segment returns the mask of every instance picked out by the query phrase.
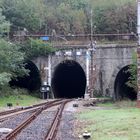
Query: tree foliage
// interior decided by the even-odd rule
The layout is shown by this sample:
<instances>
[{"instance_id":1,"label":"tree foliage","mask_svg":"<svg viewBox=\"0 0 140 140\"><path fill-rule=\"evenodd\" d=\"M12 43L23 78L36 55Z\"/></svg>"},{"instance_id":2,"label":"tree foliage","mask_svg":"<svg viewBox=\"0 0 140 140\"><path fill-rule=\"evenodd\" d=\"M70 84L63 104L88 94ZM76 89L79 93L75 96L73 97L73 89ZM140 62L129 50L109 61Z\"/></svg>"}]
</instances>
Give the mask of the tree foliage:
<instances>
[{"instance_id":1,"label":"tree foliage","mask_svg":"<svg viewBox=\"0 0 140 140\"><path fill-rule=\"evenodd\" d=\"M135 52L133 55L133 64L129 66L129 68L127 72L130 74L129 81L125 84L128 84L126 85L134 89L135 92L137 92L137 56Z\"/></svg>"},{"instance_id":2,"label":"tree foliage","mask_svg":"<svg viewBox=\"0 0 140 140\"><path fill-rule=\"evenodd\" d=\"M19 27L26 28L29 32L36 33L44 33L51 34L53 29L58 34L79 34L90 33L90 22L92 17L94 23L92 28L96 27L95 32L98 33L118 33L136 32L136 3L132 0L121 0L117 1L113 0L103 0L105 1L99 0L97 1L89 0L36 0L38 1L32 0L21 0L23 1L17 0L2 0L1 7L3 9L3 13L13 26L13 28ZM92 8L93 12L93 17L90 12Z\"/></svg>"},{"instance_id":3,"label":"tree foliage","mask_svg":"<svg viewBox=\"0 0 140 140\"><path fill-rule=\"evenodd\" d=\"M33 39L31 38L25 42L22 47L22 51L26 53L26 57L27 59L31 59L35 57L42 56L47 56L49 54L54 52L55 50L56 49L52 48L51 44L47 42L42 42L44 41L37 39Z\"/></svg>"},{"instance_id":4,"label":"tree foliage","mask_svg":"<svg viewBox=\"0 0 140 140\"><path fill-rule=\"evenodd\" d=\"M10 23L7 21L6 20L4 15L2 15L2 9L0 9L0 33L1 37L4 33L8 33L10 30Z\"/></svg>"},{"instance_id":5,"label":"tree foliage","mask_svg":"<svg viewBox=\"0 0 140 140\"><path fill-rule=\"evenodd\" d=\"M38 1L30 0L2 0L1 8L3 9L3 13L6 17L12 24L13 28L18 29L19 26L22 30L22 28L26 28L29 30L27 31L33 32L38 31L42 26L42 19L45 17L42 17L43 12L42 10L46 8L42 8L43 6L42 0L36 0Z\"/></svg>"},{"instance_id":6,"label":"tree foliage","mask_svg":"<svg viewBox=\"0 0 140 140\"><path fill-rule=\"evenodd\" d=\"M13 77L19 76L23 76L23 75L28 73L28 71L24 69L24 67L23 63L25 54L20 51L20 47L13 44L4 40L5 39L0 39L0 85L2 85L8 83L11 79Z\"/></svg>"}]
</instances>

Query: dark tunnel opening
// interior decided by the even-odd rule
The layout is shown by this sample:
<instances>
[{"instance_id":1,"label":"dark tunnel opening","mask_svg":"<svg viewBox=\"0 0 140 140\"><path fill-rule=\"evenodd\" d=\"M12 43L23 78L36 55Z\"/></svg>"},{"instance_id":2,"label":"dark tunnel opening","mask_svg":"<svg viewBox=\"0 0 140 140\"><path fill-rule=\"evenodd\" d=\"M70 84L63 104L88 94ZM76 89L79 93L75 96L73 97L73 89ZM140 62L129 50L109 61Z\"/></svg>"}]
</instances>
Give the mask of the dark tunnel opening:
<instances>
[{"instance_id":1,"label":"dark tunnel opening","mask_svg":"<svg viewBox=\"0 0 140 140\"><path fill-rule=\"evenodd\" d=\"M137 98L137 94L135 90L134 89L134 88L129 87L126 83L128 80L129 82L130 73L128 72L129 66L129 65L121 69L117 75L115 82L114 91L115 89L115 96L117 100L119 99L123 100L121 99L125 99L136 100Z\"/></svg>"},{"instance_id":2,"label":"dark tunnel opening","mask_svg":"<svg viewBox=\"0 0 140 140\"><path fill-rule=\"evenodd\" d=\"M30 70L29 74L22 77L17 77L17 78L10 81L9 83L11 87L16 87L28 89L30 91L34 91L40 89L41 84L41 80L39 71L35 64L31 61L27 61L23 64L25 64L25 69L26 69Z\"/></svg>"},{"instance_id":3,"label":"dark tunnel opening","mask_svg":"<svg viewBox=\"0 0 140 140\"><path fill-rule=\"evenodd\" d=\"M71 60L66 60L62 62L56 67L56 68L53 75L51 86L52 86L52 90L54 94L55 98L71 98L84 97L86 86L86 77L85 73L83 69L80 65L80 64L75 61Z\"/></svg>"}]
</instances>

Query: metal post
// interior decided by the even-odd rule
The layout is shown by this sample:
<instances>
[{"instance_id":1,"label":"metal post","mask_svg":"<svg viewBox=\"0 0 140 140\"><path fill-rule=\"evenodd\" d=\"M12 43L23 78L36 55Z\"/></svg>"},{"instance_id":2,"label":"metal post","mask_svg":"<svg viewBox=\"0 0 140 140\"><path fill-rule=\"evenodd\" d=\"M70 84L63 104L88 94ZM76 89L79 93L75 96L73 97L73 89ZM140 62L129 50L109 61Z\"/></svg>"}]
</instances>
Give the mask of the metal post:
<instances>
[{"instance_id":1,"label":"metal post","mask_svg":"<svg viewBox=\"0 0 140 140\"><path fill-rule=\"evenodd\" d=\"M91 8L91 43L93 40L93 18L92 20L93 12Z\"/></svg>"},{"instance_id":2,"label":"metal post","mask_svg":"<svg viewBox=\"0 0 140 140\"><path fill-rule=\"evenodd\" d=\"M93 50L91 48L91 71L90 69L91 73L90 71L91 74L90 79L91 77L90 82L90 91L91 89L90 97L93 97L92 92L93 94L93 77L94 79L93 70Z\"/></svg>"},{"instance_id":3,"label":"metal post","mask_svg":"<svg viewBox=\"0 0 140 140\"><path fill-rule=\"evenodd\" d=\"M50 86L51 84L51 56L49 54L48 59L48 82Z\"/></svg>"},{"instance_id":4,"label":"metal post","mask_svg":"<svg viewBox=\"0 0 140 140\"><path fill-rule=\"evenodd\" d=\"M87 49L86 54L86 71L87 83L87 87L89 87L89 51Z\"/></svg>"},{"instance_id":5,"label":"metal post","mask_svg":"<svg viewBox=\"0 0 140 140\"><path fill-rule=\"evenodd\" d=\"M137 56L137 84L138 88L137 99L137 106L140 107L140 76L139 78L140 74L140 0L137 0L137 27L138 41Z\"/></svg>"},{"instance_id":6,"label":"metal post","mask_svg":"<svg viewBox=\"0 0 140 140\"><path fill-rule=\"evenodd\" d=\"M45 93L43 91L43 99L45 99Z\"/></svg>"},{"instance_id":7,"label":"metal post","mask_svg":"<svg viewBox=\"0 0 140 140\"><path fill-rule=\"evenodd\" d=\"M140 0L138 0L137 3L137 28L138 40L138 44L140 47Z\"/></svg>"}]
</instances>

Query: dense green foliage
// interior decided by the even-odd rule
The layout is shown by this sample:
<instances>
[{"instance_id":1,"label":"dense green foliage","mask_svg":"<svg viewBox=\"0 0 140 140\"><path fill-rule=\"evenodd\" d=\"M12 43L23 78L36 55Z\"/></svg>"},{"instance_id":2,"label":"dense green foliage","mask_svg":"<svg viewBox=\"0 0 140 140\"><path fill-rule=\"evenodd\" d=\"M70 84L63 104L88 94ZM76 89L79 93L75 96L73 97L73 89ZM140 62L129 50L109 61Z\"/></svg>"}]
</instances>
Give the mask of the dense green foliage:
<instances>
[{"instance_id":1,"label":"dense green foliage","mask_svg":"<svg viewBox=\"0 0 140 140\"><path fill-rule=\"evenodd\" d=\"M130 74L129 81L126 83L127 85L135 90L136 93L138 88L137 85L137 56L135 52L133 55L133 64L128 66L130 67L129 68L127 72L131 73Z\"/></svg>"},{"instance_id":2,"label":"dense green foliage","mask_svg":"<svg viewBox=\"0 0 140 140\"><path fill-rule=\"evenodd\" d=\"M129 70L128 70L131 76L129 77L129 81L127 83L128 86L133 88L135 91L136 93L137 91L137 66L138 65L134 64L129 66Z\"/></svg>"},{"instance_id":3,"label":"dense green foliage","mask_svg":"<svg viewBox=\"0 0 140 140\"><path fill-rule=\"evenodd\" d=\"M33 1L35 0L22 0L24 1L18 0L2 0L1 7L3 9L3 13L6 17L11 23L12 25L12 29L18 29L18 27L26 28L31 31L35 31L39 29L40 29L41 11L42 10L41 6L41 0Z\"/></svg>"},{"instance_id":4,"label":"dense green foliage","mask_svg":"<svg viewBox=\"0 0 140 140\"><path fill-rule=\"evenodd\" d=\"M90 33L90 25L91 17L93 20L93 28L95 33L119 33L136 32L136 2L132 0L100 0L96 1L90 0L38 0L21 0L23 1L17 0L1 0L0 4L2 9L3 9L3 13L6 17L12 24L12 30L17 30L26 28L30 33L43 33L52 34L52 30L56 29L55 30L57 34L79 34ZM91 9L94 12L91 16Z\"/></svg>"},{"instance_id":5,"label":"dense green foliage","mask_svg":"<svg viewBox=\"0 0 140 140\"><path fill-rule=\"evenodd\" d=\"M33 8L37 7L38 3L34 3L35 5L32 5L32 3L28 3L24 1L21 2L23 2L30 7L27 8L31 8L32 9L26 9L23 8L26 6L21 4L23 4L23 3L16 1L11 1L5 0L7 1L4 1L2 9L0 9L0 32L1 36L0 41L0 95L1 95L7 91L7 93L11 93L10 90L9 85L9 81L14 78L14 79L17 77L21 77L29 73L29 70L25 69L26 62L25 64L26 59L31 59L40 55L47 55L52 52L54 51L49 43L46 43L38 39L30 39L25 43L21 45L22 44L16 44L3 37L4 37L9 34L8 33L10 29L10 25L11 26L11 30L14 30L16 26L22 26L27 28L26 26L32 31L34 31L39 28L37 22L36 18L32 15L28 15L28 12L26 12L24 10L30 10L31 10L33 15L36 10L32 11ZM16 9L10 6L14 6L19 3L21 7L16 7L19 8L19 9L15 10ZM31 16L31 18L29 17L27 18L31 21L27 21L26 16ZM8 12L9 16L8 18L7 14L4 12ZM9 9L5 10L7 5ZM21 8L22 9L25 9L23 10L22 12ZM11 12L15 12L15 14L13 13ZM39 16L38 14L38 18L39 20ZM23 18L21 16L22 14Z\"/></svg>"},{"instance_id":6,"label":"dense green foliage","mask_svg":"<svg viewBox=\"0 0 140 140\"><path fill-rule=\"evenodd\" d=\"M3 36L5 32L6 33L10 31L10 23L9 22L5 20L5 16L3 15L2 14L2 9L0 9L0 35Z\"/></svg>"},{"instance_id":7,"label":"dense green foliage","mask_svg":"<svg viewBox=\"0 0 140 140\"><path fill-rule=\"evenodd\" d=\"M47 42L42 42L44 41L37 39L33 39L31 38L28 40L23 44L22 51L26 53L26 57L27 59L31 59L35 57L42 56L46 56L50 53L52 53L56 50L55 49L51 47L51 44Z\"/></svg>"},{"instance_id":8,"label":"dense green foliage","mask_svg":"<svg viewBox=\"0 0 140 140\"><path fill-rule=\"evenodd\" d=\"M19 50L22 49L18 46L4 40L5 39L0 39L0 94L1 96L4 92L5 94L4 90L8 91L9 82L11 79L12 78L16 78L18 76L22 76L26 74L28 74L29 71L25 69L23 63L25 54Z\"/></svg>"}]
</instances>

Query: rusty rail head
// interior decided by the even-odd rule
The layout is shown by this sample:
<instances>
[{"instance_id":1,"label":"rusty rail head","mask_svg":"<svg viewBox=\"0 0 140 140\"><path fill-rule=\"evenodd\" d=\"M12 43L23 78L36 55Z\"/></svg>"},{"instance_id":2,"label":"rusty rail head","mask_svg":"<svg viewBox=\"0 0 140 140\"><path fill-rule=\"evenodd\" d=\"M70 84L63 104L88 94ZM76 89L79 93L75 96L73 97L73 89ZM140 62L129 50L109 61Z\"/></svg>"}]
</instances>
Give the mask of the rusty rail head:
<instances>
[{"instance_id":1,"label":"rusty rail head","mask_svg":"<svg viewBox=\"0 0 140 140\"><path fill-rule=\"evenodd\" d=\"M23 110L27 110L31 108L34 108L39 107L45 105L47 104L45 103L54 103L62 100L63 99L58 99L54 101L50 101L42 103L29 106L24 108L25 107L22 107L10 110L0 112L0 116L2 116L14 113L19 112Z\"/></svg>"},{"instance_id":2,"label":"rusty rail head","mask_svg":"<svg viewBox=\"0 0 140 140\"><path fill-rule=\"evenodd\" d=\"M67 100L63 102L58 109L54 119L50 128L49 129L48 133L46 135L44 140L54 140L56 136L58 128L60 123L60 118L61 120L63 109L64 111L65 104L73 100Z\"/></svg>"},{"instance_id":3,"label":"rusty rail head","mask_svg":"<svg viewBox=\"0 0 140 140\"><path fill-rule=\"evenodd\" d=\"M16 108L18 109L7 110L9 111L4 111L0 112L0 116L1 116L13 113L23 110L23 108Z\"/></svg>"},{"instance_id":4,"label":"rusty rail head","mask_svg":"<svg viewBox=\"0 0 140 140\"><path fill-rule=\"evenodd\" d=\"M14 139L15 136L23 130L21 129L23 129L33 121L42 111L53 106L55 106L62 103L63 102L59 99L60 100L51 101L46 103L46 105L44 105L41 107L35 110L37 111L30 116L17 127L11 132L8 134L3 138L1 139L4 140L10 140Z\"/></svg>"},{"instance_id":5,"label":"rusty rail head","mask_svg":"<svg viewBox=\"0 0 140 140\"><path fill-rule=\"evenodd\" d=\"M4 138L1 140L12 140L20 131L32 121L42 112L43 108L40 108L32 115L19 126L16 128Z\"/></svg>"}]
</instances>

